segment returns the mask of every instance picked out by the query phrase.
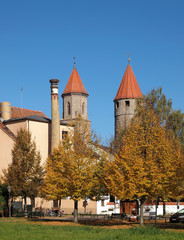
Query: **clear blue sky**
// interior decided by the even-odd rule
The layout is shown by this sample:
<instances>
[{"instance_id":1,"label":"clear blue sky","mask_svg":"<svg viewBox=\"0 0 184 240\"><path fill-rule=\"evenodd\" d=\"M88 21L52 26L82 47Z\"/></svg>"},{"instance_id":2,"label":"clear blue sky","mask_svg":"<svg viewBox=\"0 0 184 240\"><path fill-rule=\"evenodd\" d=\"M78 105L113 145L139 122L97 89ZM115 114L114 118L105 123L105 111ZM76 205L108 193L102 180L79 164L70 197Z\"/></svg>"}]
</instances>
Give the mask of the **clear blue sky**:
<instances>
[{"instance_id":1,"label":"clear blue sky","mask_svg":"<svg viewBox=\"0 0 184 240\"><path fill-rule=\"evenodd\" d=\"M51 116L50 89L49 78L60 78L59 91L61 95L73 69L73 56L76 56L76 67L88 93L88 115L92 123L92 128L105 140L114 134L114 110L113 101L127 65L128 53L130 54L132 68L143 94L147 94L151 89L161 86L167 97L173 99L173 108L184 110L184 0L178 0L115 0L111 1L107 0L12 0L6 1L0 0L0 101L10 101L13 106L21 107L20 90L23 86L23 108L43 111L47 116ZM62 112L62 100L60 96L60 112Z\"/></svg>"}]
</instances>

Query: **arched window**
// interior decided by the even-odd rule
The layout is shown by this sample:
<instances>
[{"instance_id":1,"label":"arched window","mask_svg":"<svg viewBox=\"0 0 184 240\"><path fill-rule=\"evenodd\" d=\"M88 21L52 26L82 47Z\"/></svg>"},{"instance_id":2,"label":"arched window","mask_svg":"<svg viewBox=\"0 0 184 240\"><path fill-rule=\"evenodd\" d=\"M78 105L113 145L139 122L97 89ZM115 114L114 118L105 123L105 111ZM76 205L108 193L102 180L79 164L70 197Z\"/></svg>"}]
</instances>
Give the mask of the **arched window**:
<instances>
[{"instance_id":1,"label":"arched window","mask_svg":"<svg viewBox=\"0 0 184 240\"><path fill-rule=\"evenodd\" d=\"M67 112L69 116L71 112L70 106L70 103L68 101L67 103Z\"/></svg>"},{"instance_id":2,"label":"arched window","mask_svg":"<svg viewBox=\"0 0 184 240\"><path fill-rule=\"evenodd\" d=\"M83 116L84 114L85 110L84 112L85 108L85 103L83 101L82 106L82 112Z\"/></svg>"}]
</instances>

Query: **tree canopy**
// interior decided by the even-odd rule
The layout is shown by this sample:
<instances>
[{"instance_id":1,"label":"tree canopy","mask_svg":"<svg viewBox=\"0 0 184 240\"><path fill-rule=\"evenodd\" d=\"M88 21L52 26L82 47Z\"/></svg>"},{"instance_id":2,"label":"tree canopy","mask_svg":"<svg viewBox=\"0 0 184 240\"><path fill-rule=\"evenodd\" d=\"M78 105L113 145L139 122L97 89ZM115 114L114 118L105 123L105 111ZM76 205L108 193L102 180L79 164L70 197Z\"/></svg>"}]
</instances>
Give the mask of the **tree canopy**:
<instances>
[{"instance_id":1,"label":"tree canopy","mask_svg":"<svg viewBox=\"0 0 184 240\"><path fill-rule=\"evenodd\" d=\"M93 200L95 196L99 195L100 187L99 179L102 162L100 158L102 159L101 149L98 148L98 141L91 141L91 134L89 130L89 123L80 118L75 121L75 128L74 132L70 134L65 138L60 146L53 153L47 160L46 169L46 173L44 191L48 199L61 199L64 197L69 197L74 200L75 204L74 214L74 220L77 221L77 212L75 213L78 209L77 206L78 200L83 199L89 197Z\"/></svg>"},{"instance_id":2,"label":"tree canopy","mask_svg":"<svg viewBox=\"0 0 184 240\"><path fill-rule=\"evenodd\" d=\"M139 199L141 202L141 206L143 206L143 202L147 199L154 199L158 196L170 197L174 197L178 195L178 182L182 177L183 166L184 164L179 141L174 136L172 133L166 134L165 128L160 124L160 118L157 117L153 108L146 104L141 104L137 110L137 113L130 126L126 131L123 137L123 143L118 153L114 157L114 161L108 161L105 168L106 174L105 183L110 193L122 200L132 200ZM140 211L144 211L142 207Z\"/></svg>"},{"instance_id":3,"label":"tree canopy","mask_svg":"<svg viewBox=\"0 0 184 240\"><path fill-rule=\"evenodd\" d=\"M14 146L12 150L12 161L7 170L4 170L4 180L7 185L10 185L12 190L11 193L14 196L19 196L23 197L26 202L26 197L34 198L34 197L38 196L39 191L43 177L43 169L40 164L41 158L39 151L37 151L35 142L31 140L31 135L29 131L22 129L20 129L17 133L16 141Z\"/></svg>"}]
</instances>

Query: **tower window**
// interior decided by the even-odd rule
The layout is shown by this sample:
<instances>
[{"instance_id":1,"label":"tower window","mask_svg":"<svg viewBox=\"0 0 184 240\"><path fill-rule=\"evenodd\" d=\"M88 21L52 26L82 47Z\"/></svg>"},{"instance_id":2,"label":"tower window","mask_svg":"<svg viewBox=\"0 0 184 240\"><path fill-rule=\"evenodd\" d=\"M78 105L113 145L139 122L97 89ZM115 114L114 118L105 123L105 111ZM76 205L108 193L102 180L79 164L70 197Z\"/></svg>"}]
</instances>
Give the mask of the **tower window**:
<instances>
[{"instance_id":1,"label":"tower window","mask_svg":"<svg viewBox=\"0 0 184 240\"><path fill-rule=\"evenodd\" d=\"M82 114L84 115L85 103L83 101L82 106Z\"/></svg>"},{"instance_id":2,"label":"tower window","mask_svg":"<svg viewBox=\"0 0 184 240\"><path fill-rule=\"evenodd\" d=\"M116 108L119 108L119 102L116 102Z\"/></svg>"},{"instance_id":3,"label":"tower window","mask_svg":"<svg viewBox=\"0 0 184 240\"><path fill-rule=\"evenodd\" d=\"M130 101L125 101L125 106L130 106Z\"/></svg>"},{"instance_id":4,"label":"tower window","mask_svg":"<svg viewBox=\"0 0 184 240\"><path fill-rule=\"evenodd\" d=\"M69 116L71 112L70 106L70 103L68 101L67 103L67 112Z\"/></svg>"}]
</instances>

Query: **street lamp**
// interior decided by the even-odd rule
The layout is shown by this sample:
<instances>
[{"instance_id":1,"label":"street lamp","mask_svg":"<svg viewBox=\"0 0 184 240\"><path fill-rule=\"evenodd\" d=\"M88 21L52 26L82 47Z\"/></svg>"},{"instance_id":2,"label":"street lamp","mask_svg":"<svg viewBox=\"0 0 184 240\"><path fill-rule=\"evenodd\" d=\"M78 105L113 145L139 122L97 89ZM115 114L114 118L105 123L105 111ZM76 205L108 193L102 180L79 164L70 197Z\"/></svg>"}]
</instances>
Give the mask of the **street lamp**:
<instances>
[{"instance_id":1,"label":"street lamp","mask_svg":"<svg viewBox=\"0 0 184 240\"><path fill-rule=\"evenodd\" d=\"M10 184L7 188L9 195L9 218L11 218L11 202L10 195L11 191L11 187Z\"/></svg>"}]
</instances>

